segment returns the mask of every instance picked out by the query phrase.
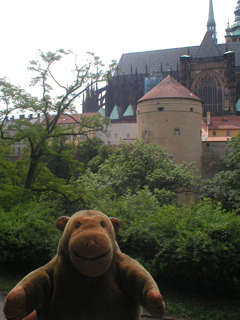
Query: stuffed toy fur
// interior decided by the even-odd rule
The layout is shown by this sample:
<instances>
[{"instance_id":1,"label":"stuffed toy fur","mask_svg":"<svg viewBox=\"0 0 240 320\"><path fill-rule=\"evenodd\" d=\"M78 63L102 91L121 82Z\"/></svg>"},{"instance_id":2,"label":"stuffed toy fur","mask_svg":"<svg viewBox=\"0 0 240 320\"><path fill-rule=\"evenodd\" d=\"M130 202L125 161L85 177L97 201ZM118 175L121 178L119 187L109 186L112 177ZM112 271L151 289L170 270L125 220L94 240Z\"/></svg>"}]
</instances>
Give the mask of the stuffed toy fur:
<instances>
[{"instance_id":1,"label":"stuffed toy fur","mask_svg":"<svg viewBox=\"0 0 240 320\"><path fill-rule=\"evenodd\" d=\"M162 317L165 310L165 305L156 283L148 272L136 261L121 252L116 241L116 233L120 227L120 221L116 218L109 218L101 212L88 210L75 213L71 218L63 216L57 220L57 227L63 232L59 244L56 256L46 265L30 273L17 284L7 296L4 308L6 319L11 320L31 319L48 320L138 320L140 316L140 305L148 310L151 315L156 318Z\"/></svg>"}]
</instances>

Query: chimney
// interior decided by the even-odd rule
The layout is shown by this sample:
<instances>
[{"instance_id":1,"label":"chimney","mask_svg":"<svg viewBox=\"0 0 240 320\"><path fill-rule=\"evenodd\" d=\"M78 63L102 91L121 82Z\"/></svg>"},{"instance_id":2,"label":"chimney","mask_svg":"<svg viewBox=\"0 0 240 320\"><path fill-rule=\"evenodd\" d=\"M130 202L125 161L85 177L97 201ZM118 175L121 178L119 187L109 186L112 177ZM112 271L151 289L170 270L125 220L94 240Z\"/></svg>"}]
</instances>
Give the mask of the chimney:
<instances>
[{"instance_id":1,"label":"chimney","mask_svg":"<svg viewBox=\"0 0 240 320\"><path fill-rule=\"evenodd\" d=\"M211 113L209 112L207 112L207 126L210 126L211 122Z\"/></svg>"}]
</instances>

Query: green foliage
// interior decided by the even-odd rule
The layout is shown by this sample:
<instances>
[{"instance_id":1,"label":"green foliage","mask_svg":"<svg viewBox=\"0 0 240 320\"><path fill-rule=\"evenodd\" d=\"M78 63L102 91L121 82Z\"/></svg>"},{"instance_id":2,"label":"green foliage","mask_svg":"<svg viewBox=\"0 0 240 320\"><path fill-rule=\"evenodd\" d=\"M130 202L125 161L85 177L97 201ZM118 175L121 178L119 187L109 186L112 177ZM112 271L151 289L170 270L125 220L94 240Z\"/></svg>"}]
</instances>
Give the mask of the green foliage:
<instances>
[{"instance_id":1,"label":"green foliage","mask_svg":"<svg viewBox=\"0 0 240 320\"><path fill-rule=\"evenodd\" d=\"M21 187L17 186L8 185L4 184L0 184L0 208L4 209L7 213L9 211L17 205L21 203L22 204L32 198L33 198L33 196L32 192L28 191Z\"/></svg>"},{"instance_id":2,"label":"green foliage","mask_svg":"<svg viewBox=\"0 0 240 320\"><path fill-rule=\"evenodd\" d=\"M0 164L1 162L0 171L0 183L12 186L21 186L24 182L24 176L26 173L28 163L28 159L25 158L24 154L21 159L13 159L16 161L11 161L13 158L13 154L11 149L11 145L7 141L0 139Z\"/></svg>"},{"instance_id":3,"label":"green foliage","mask_svg":"<svg viewBox=\"0 0 240 320\"><path fill-rule=\"evenodd\" d=\"M67 142L66 137L62 137L58 138L53 138L50 146L48 146L46 154L44 154L42 158L42 162L46 163L52 174L57 178L61 178L68 182L73 175L77 177L79 173L83 170L83 164L75 160L74 156L76 147L74 143Z\"/></svg>"},{"instance_id":4,"label":"green foliage","mask_svg":"<svg viewBox=\"0 0 240 320\"><path fill-rule=\"evenodd\" d=\"M113 152L113 149L107 145L105 144L100 144L97 151L97 155L88 162L87 166L93 173L97 173L100 167L105 161L107 159L108 159Z\"/></svg>"},{"instance_id":5,"label":"green foliage","mask_svg":"<svg viewBox=\"0 0 240 320\"><path fill-rule=\"evenodd\" d=\"M227 293L229 294L240 293L240 217L234 212L225 212L220 203L216 204L206 199L196 205L192 203L189 207L183 206L168 205L160 206L156 196L152 194L147 187L133 195L129 193L122 197L114 200L103 198L94 204L95 209L103 211L109 215L118 217L121 222L121 228L118 235L118 240L121 250L141 262L160 283L164 283L174 287L201 292L205 290L219 295Z\"/></svg>"},{"instance_id":6,"label":"green foliage","mask_svg":"<svg viewBox=\"0 0 240 320\"><path fill-rule=\"evenodd\" d=\"M104 143L103 141L96 137L91 138L93 139L88 139L80 143L76 146L76 159L80 162L82 162L86 168L89 162L90 161L98 155L98 152L100 148Z\"/></svg>"},{"instance_id":7,"label":"green foliage","mask_svg":"<svg viewBox=\"0 0 240 320\"><path fill-rule=\"evenodd\" d=\"M75 65L74 76L70 85L65 85L59 82L54 75L53 70L53 66L64 58L64 56L71 54L61 49L54 52L47 52L46 54L40 51L40 61L35 60L31 61L29 70L34 72L35 76L32 80L31 85L40 85L41 99L33 98L23 90L7 82L6 79L0 79L0 139L8 141L13 145L17 142L23 142L28 152L28 162L25 163L24 186L27 189L31 189L37 177L38 166L43 155L58 157L62 159L67 157L70 161L70 153L62 152L58 155L55 149L54 153L49 146L53 138L59 138L69 136L90 135L95 131L105 131L109 120L98 115L91 117L84 117L77 119L72 116L75 112L74 101L90 86L88 82L93 79L99 82L104 76L99 68L102 66L100 59L91 53L91 59L84 66L79 67L75 59ZM29 121L29 119L17 119L11 126L8 122L8 117L15 111L22 112L28 112L42 116L36 121ZM74 125L64 128L58 124L59 117L67 115L74 120ZM53 84L62 90L62 95L55 97L53 89ZM71 160L71 165L75 162ZM71 178L67 176L67 181ZM68 167L66 171L70 170Z\"/></svg>"},{"instance_id":8,"label":"green foliage","mask_svg":"<svg viewBox=\"0 0 240 320\"><path fill-rule=\"evenodd\" d=\"M0 245L1 249L0 264L0 268L10 268L18 271L22 270L26 271L30 271L48 262L55 254L60 233L57 230L55 224L55 220L52 216L53 209L49 206L34 202L30 203L25 203L24 206L20 204L16 206L9 212L4 212L1 208L0 213L0 218L1 222L0 227Z\"/></svg>"},{"instance_id":9,"label":"green foliage","mask_svg":"<svg viewBox=\"0 0 240 320\"><path fill-rule=\"evenodd\" d=\"M143 141L137 141L136 143L130 144L123 144L114 148L111 155L99 166L98 171L94 174L89 171L79 179L79 183L83 184L90 201L94 201L94 197L102 197L105 193L105 197L119 197L123 196L127 193L135 194L146 186L153 193L162 204L174 202L179 192L194 191L196 175L194 166L183 163L179 165L173 163L167 159L167 153L165 149L155 144L147 144ZM89 166L91 169L95 159L94 157Z\"/></svg>"},{"instance_id":10,"label":"green foliage","mask_svg":"<svg viewBox=\"0 0 240 320\"><path fill-rule=\"evenodd\" d=\"M236 209L240 210L240 135L231 139L227 146L228 148L228 156L222 159L220 165L220 172L216 174L212 179L203 180L201 184L200 191L202 197L208 197L217 201L220 201L227 210Z\"/></svg>"}]
</instances>

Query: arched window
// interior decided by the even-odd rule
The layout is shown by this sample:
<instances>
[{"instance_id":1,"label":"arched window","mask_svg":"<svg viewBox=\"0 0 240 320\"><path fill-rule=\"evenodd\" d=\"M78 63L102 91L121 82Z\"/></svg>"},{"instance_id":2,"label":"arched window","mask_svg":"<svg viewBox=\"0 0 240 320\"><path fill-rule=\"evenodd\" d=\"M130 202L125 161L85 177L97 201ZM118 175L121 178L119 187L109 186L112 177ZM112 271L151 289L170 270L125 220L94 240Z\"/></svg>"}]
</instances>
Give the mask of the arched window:
<instances>
[{"instance_id":1,"label":"arched window","mask_svg":"<svg viewBox=\"0 0 240 320\"><path fill-rule=\"evenodd\" d=\"M201 98L204 104L204 112L221 112L223 107L222 103L223 103L222 95L223 93L222 87L220 82L214 75L209 73L205 73L199 78L195 84L193 92L200 98Z\"/></svg>"}]
</instances>

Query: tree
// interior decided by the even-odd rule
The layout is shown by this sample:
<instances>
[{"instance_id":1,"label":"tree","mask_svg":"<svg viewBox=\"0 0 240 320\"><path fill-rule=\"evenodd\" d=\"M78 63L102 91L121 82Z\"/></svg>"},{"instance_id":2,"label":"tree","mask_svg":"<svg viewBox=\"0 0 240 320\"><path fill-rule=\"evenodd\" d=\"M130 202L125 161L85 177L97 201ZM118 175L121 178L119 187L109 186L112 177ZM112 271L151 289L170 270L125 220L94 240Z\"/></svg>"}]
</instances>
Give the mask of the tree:
<instances>
[{"instance_id":1,"label":"tree","mask_svg":"<svg viewBox=\"0 0 240 320\"><path fill-rule=\"evenodd\" d=\"M179 193L189 192L194 190L196 176L195 175L195 169L194 165L188 165L185 163L178 165L170 161L167 156L167 151L160 146L155 144L147 144L141 140L135 143L129 144L124 144L117 146L109 157L99 168L96 175L89 171L79 180L85 185L88 194L92 193L95 197L98 193L100 198L104 193L120 197L129 194L135 194L146 187L155 195L161 203L170 203L174 201Z\"/></svg>"},{"instance_id":2,"label":"tree","mask_svg":"<svg viewBox=\"0 0 240 320\"><path fill-rule=\"evenodd\" d=\"M35 73L35 77L32 77L31 86L40 85L43 96L39 99L31 96L22 89L11 84L4 78L0 79L0 90L1 94L0 99L1 106L0 115L0 135L2 140L7 140L13 144L20 141L24 141L27 147L28 152L28 167L24 185L25 189L32 189L34 183L41 159L44 154L51 154L50 140L54 138L58 138L71 135L73 136L84 135L88 137L93 131L105 131L109 120L97 115L93 117L82 117L79 121L72 116L75 111L74 102L89 86L89 81L99 81L103 78L103 74L99 69L100 65L99 58L90 53L91 59L84 65L79 67L75 61L74 80L70 85L64 85L59 82L52 71L53 67L57 63L65 56L72 53L63 50L59 50L55 52L49 52L45 54L40 50L40 62L35 60L31 61L29 70ZM21 112L39 113L43 118L42 122L33 123L27 119L20 119L10 126L6 126L8 117L16 111ZM58 125L58 121L63 114L73 118L75 123L75 129L72 125L64 128ZM55 85L64 92L57 97L53 97L53 85Z\"/></svg>"},{"instance_id":3,"label":"tree","mask_svg":"<svg viewBox=\"0 0 240 320\"><path fill-rule=\"evenodd\" d=\"M88 162L92 159L98 155L98 150L101 145L105 143L97 137L93 137L90 141L90 139L84 141L76 146L76 159L81 162L84 163L85 167L87 167Z\"/></svg>"},{"instance_id":4,"label":"tree","mask_svg":"<svg viewBox=\"0 0 240 320\"><path fill-rule=\"evenodd\" d=\"M200 190L202 198L207 197L217 201L221 202L225 208L229 210L233 208L238 209L240 208L240 133L237 137L233 137L228 143L228 155L220 161L220 171L211 179L207 179L202 181Z\"/></svg>"}]
</instances>

